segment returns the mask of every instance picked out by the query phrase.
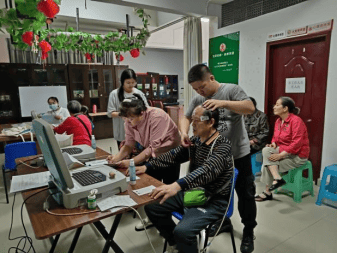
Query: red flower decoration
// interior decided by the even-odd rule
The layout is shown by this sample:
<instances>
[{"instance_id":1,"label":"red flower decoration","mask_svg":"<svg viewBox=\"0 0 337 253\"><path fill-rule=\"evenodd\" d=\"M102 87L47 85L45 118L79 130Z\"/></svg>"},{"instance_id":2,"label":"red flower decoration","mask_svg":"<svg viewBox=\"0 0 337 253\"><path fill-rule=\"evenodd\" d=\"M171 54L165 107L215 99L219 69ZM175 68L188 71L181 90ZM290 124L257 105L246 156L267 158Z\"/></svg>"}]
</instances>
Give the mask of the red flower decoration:
<instances>
[{"instance_id":1,"label":"red flower decoration","mask_svg":"<svg viewBox=\"0 0 337 253\"><path fill-rule=\"evenodd\" d=\"M116 60L120 62L121 62L125 59L124 58L121 54L117 55L119 54L116 54Z\"/></svg>"},{"instance_id":2,"label":"red flower decoration","mask_svg":"<svg viewBox=\"0 0 337 253\"><path fill-rule=\"evenodd\" d=\"M50 51L52 48L51 46L47 41L43 40L39 43L40 49L41 47L42 52L46 53Z\"/></svg>"},{"instance_id":3,"label":"red flower decoration","mask_svg":"<svg viewBox=\"0 0 337 253\"><path fill-rule=\"evenodd\" d=\"M85 56L88 61L91 60L91 54L87 53L86 52Z\"/></svg>"},{"instance_id":4,"label":"red flower decoration","mask_svg":"<svg viewBox=\"0 0 337 253\"><path fill-rule=\"evenodd\" d=\"M133 48L130 52L130 53L133 58L137 58L140 54L140 52L138 48L134 49Z\"/></svg>"},{"instance_id":5,"label":"red flower decoration","mask_svg":"<svg viewBox=\"0 0 337 253\"><path fill-rule=\"evenodd\" d=\"M32 31L28 31L24 33L23 33L22 37L22 41L30 46L32 46L33 42L33 39L34 35Z\"/></svg>"},{"instance_id":6,"label":"red flower decoration","mask_svg":"<svg viewBox=\"0 0 337 253\"><path fill-rule=\"evenodd\" d=\"M47 59L48 55L48 53L47 52L43 52L42 50L42 54L41 59L43 60Z\"/></svg>"},{"instance_id":7,"label":"red flower decoration","mask_svg":"<svg viewBox=\"0 0 337 253\"><path fill-rule=\"evenodd\" d=\"M59 13L60 9L58 5L52 0L42 0L38 3L37 8L37 10L43 13L46 17L51 18L53 18Z\"/></svg>"}]
</instances>

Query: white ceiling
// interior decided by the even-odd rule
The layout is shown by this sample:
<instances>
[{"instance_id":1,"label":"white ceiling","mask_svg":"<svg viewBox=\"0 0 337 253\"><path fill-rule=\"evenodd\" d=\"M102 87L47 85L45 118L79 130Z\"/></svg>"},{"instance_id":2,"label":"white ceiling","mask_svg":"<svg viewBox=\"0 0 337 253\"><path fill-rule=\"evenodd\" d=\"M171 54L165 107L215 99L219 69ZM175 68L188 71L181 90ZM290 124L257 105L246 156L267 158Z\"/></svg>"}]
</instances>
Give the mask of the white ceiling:
<instances>
[{"instance_id":1,"label":"white ceiling","mask_svg":"<svg viewBox=\"0 0 337 253\"><path fill-rule=\"evenodd\" d=\"M211 0L210 4L211 3L218 4L223 4L228 3L233 1L235 0Z\"/></svg>"}]
</instances>

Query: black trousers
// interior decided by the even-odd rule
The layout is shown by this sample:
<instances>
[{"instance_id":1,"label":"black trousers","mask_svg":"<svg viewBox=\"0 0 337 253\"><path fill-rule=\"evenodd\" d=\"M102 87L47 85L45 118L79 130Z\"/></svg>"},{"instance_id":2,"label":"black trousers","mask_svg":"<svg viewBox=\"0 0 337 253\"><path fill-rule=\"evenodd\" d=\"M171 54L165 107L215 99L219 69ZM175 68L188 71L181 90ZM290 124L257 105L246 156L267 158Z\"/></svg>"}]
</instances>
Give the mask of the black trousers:
<instances>
[{"instance_id":1,"label":"black trousers","mask_svg":"<svg viewBox=\"0 0 337 253\"><path fill-rule=\"evenodd\" d=\"M175 181L179 179L180 169L180 164L176 164L168 168L164 169L154 170L148 173L149 172L145 172L149 175L166 184L170 184L175 182Z\"/></svg>"},{"instance_id":2,"label":"black trousers","mask_svg":"<svg viewBox=\"0 0 337 253\"><path fill-rule=\"evenodd\" d=\"M256 203L254 197L256 193L256 189L254 181L254 175L252 174L251 163L251 159L250 154L241 158L233 160L236 168L237 168L239 172L235 188L238 198L238 208L241 219L241 221L244 225L244 231L252 231L257 224L256 220L256 216L257 212Z\"/></svg>"}]
</instances>

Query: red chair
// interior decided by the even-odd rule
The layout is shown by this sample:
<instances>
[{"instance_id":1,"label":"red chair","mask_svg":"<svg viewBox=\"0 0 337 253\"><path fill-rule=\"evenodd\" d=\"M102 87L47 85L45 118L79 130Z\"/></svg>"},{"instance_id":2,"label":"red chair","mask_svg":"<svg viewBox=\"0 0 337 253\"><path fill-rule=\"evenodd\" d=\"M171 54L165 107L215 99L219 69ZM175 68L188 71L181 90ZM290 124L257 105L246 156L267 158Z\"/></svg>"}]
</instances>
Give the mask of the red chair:
<instances>
[{"instance_id":1,"label":"red chair","mask_svg":"<svg viewBox=\"0 0 337 253\"><path fill-rule=\"evenodd\" d=\"M154 100L152 101L153 103L153 107L162 108L160 109L164 110L164 106L162 102L163 101L158 100Z\"/></svg>"},{"instance_id":2,"label":"red chair","mask_svg":"<svg viewBox=\"0 0 337 253\"><path fill-rule=\"evenodd\" d=\"M148 102L149 106L153 107L153 102L150 100L148 100Z\"/></svg>"}]
</instances>

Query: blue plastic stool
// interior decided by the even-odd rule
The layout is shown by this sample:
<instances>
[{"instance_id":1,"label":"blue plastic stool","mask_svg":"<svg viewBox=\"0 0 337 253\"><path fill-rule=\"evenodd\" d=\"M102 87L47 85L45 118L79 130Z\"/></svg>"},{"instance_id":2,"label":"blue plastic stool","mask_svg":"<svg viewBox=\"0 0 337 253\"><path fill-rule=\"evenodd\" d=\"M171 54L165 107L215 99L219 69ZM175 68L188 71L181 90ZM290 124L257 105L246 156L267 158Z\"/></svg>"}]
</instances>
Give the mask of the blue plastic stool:
<instances>
[{"instance_id":1,"label":"blue plastic stool","mask_svg":"<svg viewBox=\"0 0 337 253\"><path fill-rule=\"evenodd\" d=\"M16 166L15 159L17 158L30 156L35 155L37 155L37 150L36 143L34 142L20 142L16 143L8 144L5 147L5 163L2 169L3 173L4 189L5 187L6 197L7 203L9 203L8 196L5 172L12 171L16 171Z\"/></svg>"},{"instance_id":2,"label":"blue plastic stool","mask_svg":"<svg viewBox=\"0 0 337 253\"><path fill-rule=\"evenodd\" d=\"M251 162L252 168L252 172L255 178L256 173L261 172L262 164L262 162L257 161L257 155L261 155L262 157L262 151L260 151L256 153L251 155Z\"/></svg>"},{"instance_id":3,"label":"blue plastic stool","mask_svg":"<svg viewBox=\"0 0 337 253\"><path fill-rule=\"evenodd\" d=\"M322 203L322 199L324 198L329 199L333 201L337 201L337 164L333 164L335 165L326 166L324 170L320 188L316 203L316 205L321 205ZM330 181L328 185L326 185L327 183L327 178L330 174Z\"/></svg>"}]
</instances>

